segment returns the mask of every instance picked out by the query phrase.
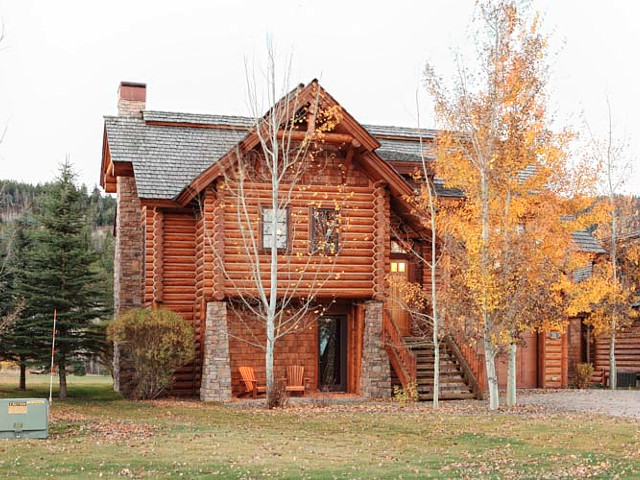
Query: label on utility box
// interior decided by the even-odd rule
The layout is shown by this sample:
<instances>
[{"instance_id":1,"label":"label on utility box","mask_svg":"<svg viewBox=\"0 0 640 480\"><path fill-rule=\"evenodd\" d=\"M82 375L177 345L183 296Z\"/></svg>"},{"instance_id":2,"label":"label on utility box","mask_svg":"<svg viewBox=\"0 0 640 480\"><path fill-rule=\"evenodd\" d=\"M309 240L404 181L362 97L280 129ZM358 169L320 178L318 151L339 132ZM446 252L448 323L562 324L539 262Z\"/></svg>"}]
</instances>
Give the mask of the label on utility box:
<instances>
[{"instance_id":1,"label":"label on utility box","mask_svg":"<svg viewBox=\"0 0 640 480\"><path fill-rule=\"evenodd\" d=\"M8 414L27 414L27 402L25 401L10 401L8 407Z\"/></svg>"}]
</instances>

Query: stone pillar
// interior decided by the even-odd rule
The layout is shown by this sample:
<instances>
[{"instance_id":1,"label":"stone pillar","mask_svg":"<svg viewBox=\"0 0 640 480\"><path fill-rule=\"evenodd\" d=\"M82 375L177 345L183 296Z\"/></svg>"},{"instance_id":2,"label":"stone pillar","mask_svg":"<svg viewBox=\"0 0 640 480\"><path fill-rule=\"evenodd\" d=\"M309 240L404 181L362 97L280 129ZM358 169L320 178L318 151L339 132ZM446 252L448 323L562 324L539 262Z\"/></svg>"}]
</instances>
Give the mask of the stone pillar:
<instances>
[{"instance_id":1,"label":"stone pillar","mask_svg":"<svg viewBox=\"0 0 640 480\"><path fill-rule=\"evenodd\" d=\"M204 338L204 355L202 369L202 377L200 391L200 397L202 401L228 401L232 399L231 388L231 373L229 351L226 302L216 302L207 302Z\"/></svg>"},{"instance_id":2,"label":"stone pillar","mask_svg":"<svg viewBox=\"0 0 640 480\"><path fill-rule=\"evenodd\" d=\"M363 396L375 398L376 397L387 397L391 395L391 380L389 358L382 344L382 323L383 303L378 301L367 301L365 305L363 346L360 383L360 391Z\"/></svg>"},{"instance_id":3,"label":"stone pillar","mask_svg":"<svg viewBox=\"0 0 640 480\"><path fill-rule=\"evenodd\" d=\"M126 177L118 176L117 181L117 207L114 272L114 306L116 314L132 308L139 307L142 303L142 268L143 246L143 235L141 215L141 206L134 177Z\"/></svg>"},{"instance_id":4,"label":"stone pillar","mask_svg":"<svg viewBox=\"0 0 640 480\"><path fill-rule=\"evenodd\" d=\"M118 315L129 309L139 307L142 303L142 269L143 247L143 235L141 219L141 208L134 177L126 177L118 176L117 181L117 206L114 272L114 306L115 314ZM128 390L128 380L130 376L131 367L122 357L120 350L116 345L114 349L114 389L125 394Z\"/></svg>"}]
</instances>

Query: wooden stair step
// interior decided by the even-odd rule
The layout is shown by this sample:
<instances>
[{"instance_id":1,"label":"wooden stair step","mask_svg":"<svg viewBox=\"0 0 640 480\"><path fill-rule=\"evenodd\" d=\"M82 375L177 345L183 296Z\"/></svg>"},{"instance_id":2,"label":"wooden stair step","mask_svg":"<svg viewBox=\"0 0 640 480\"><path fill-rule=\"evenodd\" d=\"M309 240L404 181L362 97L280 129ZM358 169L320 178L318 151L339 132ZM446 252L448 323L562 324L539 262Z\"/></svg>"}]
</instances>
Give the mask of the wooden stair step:
<instances>
[{"instance_id":1,"label":"wooden stair step","mask_svg":"<svg viewBox=\"0 0 640 480\"><path fill-rule=\"evenodd\" d=\"M446 376L439 379L441 384L451 384L455 383L462 384L466 385L460 376ZM429 384L429 385L433 384L433 377L418 377L418 384Z\"/></svg>"}]
</instances>

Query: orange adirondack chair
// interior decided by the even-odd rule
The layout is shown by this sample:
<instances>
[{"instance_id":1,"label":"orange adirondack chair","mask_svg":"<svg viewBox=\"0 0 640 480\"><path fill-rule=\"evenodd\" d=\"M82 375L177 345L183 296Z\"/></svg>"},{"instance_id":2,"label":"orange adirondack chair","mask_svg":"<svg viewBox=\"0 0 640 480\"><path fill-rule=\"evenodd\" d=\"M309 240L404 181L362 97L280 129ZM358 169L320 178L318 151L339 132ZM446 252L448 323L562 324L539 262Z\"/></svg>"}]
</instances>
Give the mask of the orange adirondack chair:
<instances>
[{"instance_id":1,"label":"orange adirondack chair","mask_svg":"<svg viewBox=\"0 0 640 480\"><path fill-rule=\"evenodd\" d=\"M245 392L241 395L250 394L254 397L252 398L257 398L258 394L266 393L266 386L258 385L255 375L254 369L251 367L239 367L240 372L245 386Z\"/></svg>"},{"instance_id":2,"label":"orange adirondack chair","mask_svg":"<svg viewBox=\"0 0 640 480\"><path fill-rule=\"evenodd\" d=\"M287 366L287 384L285 388L285 392L299 392L304 396L305 392L304 366Z\"/></svg>"}]
</instances>

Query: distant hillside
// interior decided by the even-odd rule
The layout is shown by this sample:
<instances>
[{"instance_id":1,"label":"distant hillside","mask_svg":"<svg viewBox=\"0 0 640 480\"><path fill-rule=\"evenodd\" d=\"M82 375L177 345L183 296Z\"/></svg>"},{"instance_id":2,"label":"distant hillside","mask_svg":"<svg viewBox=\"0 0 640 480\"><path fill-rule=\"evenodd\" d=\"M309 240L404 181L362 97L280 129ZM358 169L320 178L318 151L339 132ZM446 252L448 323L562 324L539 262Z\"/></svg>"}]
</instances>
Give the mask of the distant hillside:
<instances>
[{"instance_id":1,"label":"distant hillside","mask_svg":"<svg viewBox=\"0 0 640 480\"><path fill-rule=\"evenodd\" d=\"M39 184L35 185L11 180L0 180L0 223L9 223L18 219L21 215L32 207L37 197L47 189L48 184ZM97 187L89 194L85 186L83 186L91 217L90 222L94 229L107 226L113 225L115 215L116 199L108 195L103 195Z\"/></svg>"},{"instance_id":2,"label":"distant hillside","mask_svg":"<svg viewBox=\"0 0 640 480\"><path fill-rule=\"evenodd\" d=\"M7 223L15 220L25 211L31 208L36 197L44 191L44 186L40 184L35 185L9 180L0 180L0 221Z\"/></svg>"}]
</instances>

